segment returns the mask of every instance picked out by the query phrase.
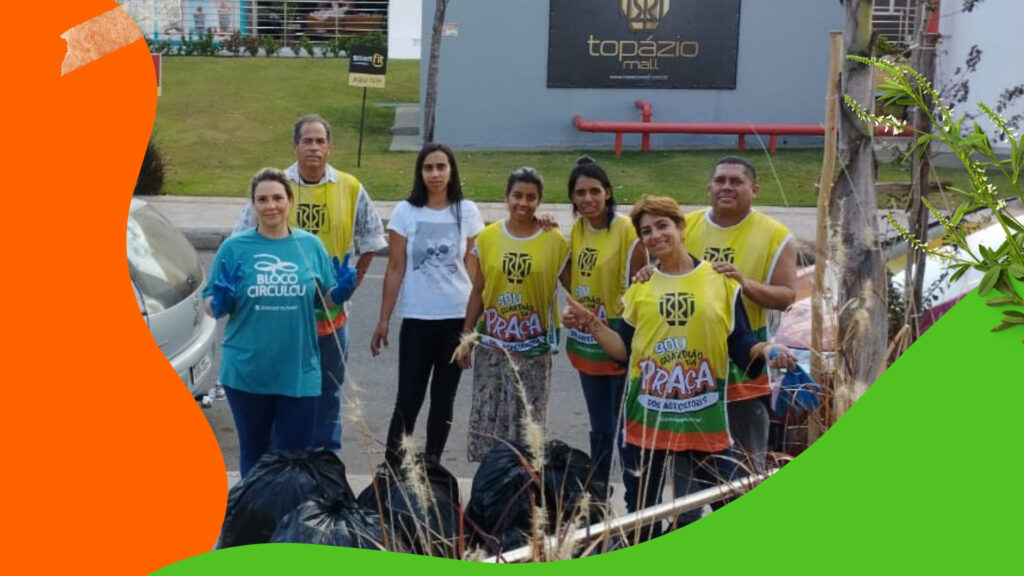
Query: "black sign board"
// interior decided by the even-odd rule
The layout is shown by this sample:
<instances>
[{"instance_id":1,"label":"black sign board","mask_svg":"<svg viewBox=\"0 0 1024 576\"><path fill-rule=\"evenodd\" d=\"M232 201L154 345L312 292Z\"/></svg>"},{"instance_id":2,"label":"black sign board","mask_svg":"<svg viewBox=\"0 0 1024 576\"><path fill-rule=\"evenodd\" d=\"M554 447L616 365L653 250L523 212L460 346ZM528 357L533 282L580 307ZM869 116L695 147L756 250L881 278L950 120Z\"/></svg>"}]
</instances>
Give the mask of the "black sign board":
<instances>
[{"instance_id":1,"label":"black sign board","mask_svg":"<svg viewBox=\"0 0 1024 576\"><path fill-rule=\"evenodd\" d=\"M550 23L547 85L551 88L652 88L735 89L739 30L740 0L550 0Z\"/></svg>"},{"instance_id":2,"label":"black sign board","mask_svg":"<svg viewBox=\"0 0 1024 576\"><path fill-rule=\"evenodd\" d=\"M387 47L378 48L359 46L353 46L349 51L349 58L350 62L348 82L349 86L384 88L385 86L387 59Z\"/></svg>"}]
</instances>

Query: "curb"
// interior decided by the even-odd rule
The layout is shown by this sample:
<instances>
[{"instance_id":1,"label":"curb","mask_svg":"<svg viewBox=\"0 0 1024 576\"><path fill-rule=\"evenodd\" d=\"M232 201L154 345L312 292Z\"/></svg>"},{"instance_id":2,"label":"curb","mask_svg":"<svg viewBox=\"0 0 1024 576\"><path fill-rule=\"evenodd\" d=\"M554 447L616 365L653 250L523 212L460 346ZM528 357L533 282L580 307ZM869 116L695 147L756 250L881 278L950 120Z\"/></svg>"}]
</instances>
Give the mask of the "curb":
<instances>
[{"instance_id":1,"label":"curb","mask_svg":"<svg viewBox=\"0 0 1024 576\"><path fill-rule=\"evenodd\" d=\"M197 251L216 251L224 240L231 235L231 229L186 228L180 229L185 237Z\"/></svg>"}]
</instances>

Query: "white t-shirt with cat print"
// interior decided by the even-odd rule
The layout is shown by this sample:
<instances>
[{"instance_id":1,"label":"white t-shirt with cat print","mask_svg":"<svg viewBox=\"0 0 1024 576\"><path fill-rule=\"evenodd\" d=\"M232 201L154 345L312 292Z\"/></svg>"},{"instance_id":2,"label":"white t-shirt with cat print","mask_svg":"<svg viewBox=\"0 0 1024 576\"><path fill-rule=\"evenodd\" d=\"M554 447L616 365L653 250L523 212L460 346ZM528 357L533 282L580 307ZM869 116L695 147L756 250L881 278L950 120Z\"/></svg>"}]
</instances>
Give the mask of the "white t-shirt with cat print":
<instances>
[{"instance_id":1,"label":"white t-shirt with cat print","mask_svg":"<svg viewBox=\"0 0 1024 576\"><path fill-rule=\"evenodd\" d=\"M472 285L464 263L467 239L478 235L484 227L478 208L472 201L462 200L459 205L461 212L461 234L458 226L453 205L437 211L426 206L416 207L405 201L399 202L391 216L387 228L406 238L406 269L397 305L397 314L403 318L430 319L447 319L464 317Z\"/></svg>"}]
</instances>

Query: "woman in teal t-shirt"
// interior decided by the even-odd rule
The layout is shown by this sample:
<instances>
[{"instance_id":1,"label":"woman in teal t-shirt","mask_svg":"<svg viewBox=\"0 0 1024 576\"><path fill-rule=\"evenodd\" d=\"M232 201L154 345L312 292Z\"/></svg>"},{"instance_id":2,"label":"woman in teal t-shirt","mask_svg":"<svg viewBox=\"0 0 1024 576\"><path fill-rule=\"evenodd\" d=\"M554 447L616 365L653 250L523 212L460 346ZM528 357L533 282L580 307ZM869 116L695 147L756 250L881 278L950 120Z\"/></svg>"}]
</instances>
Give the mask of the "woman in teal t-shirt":
<instances>
[{"instance_id":1,"label":"woman in teal t-shirt","mask_svg":"<svg viewBox=\"0 0 1024 576\"><path fill-rule=\"evenodd\" d=\"M240 471L243 477L272 444L281 449L303 449L312 444L320 384L319 352L313 307L323 305L332 308L342 305L355 287L355 270L335 259L332 264L321 241L316 236L288 226L288 215L294 201L289 180L282 171L264 168L253 177L249 191L258 223L256 228L229 238L222 243L211 266L211 281L203 290L207 312L215 318L227 315L219 380L225 389L239 437Z\"/></svg>"}]
</instances>

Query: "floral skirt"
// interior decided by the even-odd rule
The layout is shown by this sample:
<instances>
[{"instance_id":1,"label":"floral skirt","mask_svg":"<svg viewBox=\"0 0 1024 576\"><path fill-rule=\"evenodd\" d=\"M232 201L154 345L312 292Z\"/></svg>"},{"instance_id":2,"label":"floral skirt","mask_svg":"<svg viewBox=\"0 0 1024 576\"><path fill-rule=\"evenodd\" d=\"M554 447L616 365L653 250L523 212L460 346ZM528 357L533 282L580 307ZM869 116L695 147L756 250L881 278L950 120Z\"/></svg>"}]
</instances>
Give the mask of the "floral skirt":
<instances>
[{"instance_id":1,"label":"floral skirt","mask_svg":"<svg viewBox=\"0 0 1024 576\"><path fill-rule=\"evenodd\" d=\"M503 440L526 443L524 419L527 415L522 400L524 396L530 409L530 417L544 430L551 372L551 355L547 353L532 357L525 357L478 345L474 349L472 404L469 424L468 457L471 462L480 462L491 449Z\"/></svg>"}]
</instances>

